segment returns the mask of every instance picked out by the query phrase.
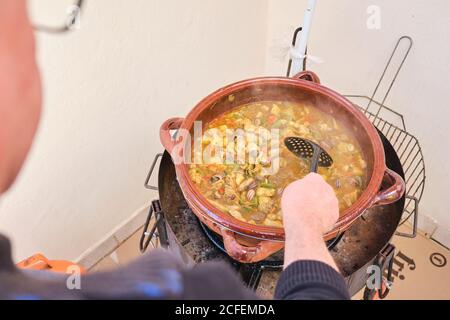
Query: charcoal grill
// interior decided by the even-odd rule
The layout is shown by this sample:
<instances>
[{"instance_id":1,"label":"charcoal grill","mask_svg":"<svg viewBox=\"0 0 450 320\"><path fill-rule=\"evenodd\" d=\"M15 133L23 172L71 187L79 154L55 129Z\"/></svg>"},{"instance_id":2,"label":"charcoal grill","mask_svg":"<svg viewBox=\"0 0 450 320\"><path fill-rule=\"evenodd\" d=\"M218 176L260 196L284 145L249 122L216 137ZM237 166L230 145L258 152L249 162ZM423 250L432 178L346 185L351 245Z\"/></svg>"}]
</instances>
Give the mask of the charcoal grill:
<instances>
[{"instance_id":1,"label":"charcoal grill","mask_svg":"<svg viewBox=\"0 0 450 320\"><path fill-rule=\"evenodd\" d=\"M413 231L409 234L396 233L401 236L412 237L416 235L418 211L418 206L425 184L425 167L421 148L416 138L407 131L403 116L384 105L387 98L412 46L412 38L404 36L399 39L392 53L375 90L371 97L363 95L346 95L351 99L367 101L366 107L361 107L361 103L356 103L377 128L384 147L387 166L402 176L407 184L407 191L404 197L396 203L368 209L350 229L328 243L329 250L347 281L352 296L365 287L368 276L367 268L373 264L380 267L384 275L380 281L391 282L392 267L395 248L390 242L399 225L412 218ZM192 212L185 200L177 181L174 165L169 154L166 152L156 155L145 183L146 188L159 191L159 200L153 200L140 242L140 248L143 253L149 244L156 246L160 245L168 248L188 264L195 264L215 260L223 261L234 267L248 286L266 297L271 296L283 265L283 251L278 252L265 260L254 264L242 264L230 258L224 249L222 239L203 225ZM396 53L404 40L408 43L407 50L382 101L377 103L375 97ZM365 298L371 298L376 292L382 299L388 294L389 289L381 290L366 289ZM157 187L148 184L159 162ZM383 114L400 121L400 125L383 120Z\"/></svg>"}]
</instances>

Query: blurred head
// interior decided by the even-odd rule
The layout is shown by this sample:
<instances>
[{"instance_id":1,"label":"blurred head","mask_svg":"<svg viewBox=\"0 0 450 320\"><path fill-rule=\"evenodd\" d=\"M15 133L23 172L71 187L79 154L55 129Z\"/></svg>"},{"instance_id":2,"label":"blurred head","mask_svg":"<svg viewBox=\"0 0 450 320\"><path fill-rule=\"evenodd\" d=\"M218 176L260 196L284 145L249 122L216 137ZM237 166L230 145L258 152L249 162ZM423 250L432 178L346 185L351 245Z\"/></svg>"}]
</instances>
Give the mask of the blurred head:
<instances>
[{"instance_id":1,"label":"blurred head","mask_svg":"<svg viewBox=\"0 0 450 320\"><path fill-rule=\"evenodd\" d=\"M25 0L0 0L0 194L6 191L14 181L20 170L29 151L39 122L41 107L41 87L40 78L35 58L35 44L33 31L28 20Z\"/></svg>"}]
</instances>

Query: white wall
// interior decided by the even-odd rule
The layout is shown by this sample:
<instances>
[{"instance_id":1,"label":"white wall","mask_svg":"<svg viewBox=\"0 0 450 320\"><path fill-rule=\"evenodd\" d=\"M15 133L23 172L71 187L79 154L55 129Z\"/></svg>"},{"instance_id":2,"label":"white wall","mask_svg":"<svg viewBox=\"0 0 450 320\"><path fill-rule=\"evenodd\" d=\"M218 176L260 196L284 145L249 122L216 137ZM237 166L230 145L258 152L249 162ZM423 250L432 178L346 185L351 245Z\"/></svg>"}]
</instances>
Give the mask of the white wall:
<instances>
[{"instance_id":1,"label":"white wall","mask_svg":"<svg viewBox=\"0 0 450 320\"><path fill-rule=\"evenodd\" d=\"M450 166L448 162L450 151L449 103L450 99L450 44L449 40L450 20L450 2L446 0L425 1L421 0L338 0L318 0L309 46L309 53L324 60L323 64L310 64L309 69L317 72L324 84L344 94L371 94L397 39L403 35L410 35L414 40L414 48L386 104L405 115L408 130L418 138L422 145L426 163L427 180L425 192L420 208L421 216L430 216L438 222L439 229L435 236L441 241L450 244L450 200L448 196L450 188ZM294 29L302 23L306 0L268 0L268 43L266 59L266 74L284 74L287 62L279 58L280 49L290 40ZM381 10L381 30L370 30L366 27L367 15L366 10L369 5L378 5Z\"/></svg>"},{"instance_id":2,"label":"white wall","mask_svg":"<svg viewBox=\"0 0 450 320\"><path fill-rule=\"evenodd\" d=\"M20 259L37 252L43 252L51 258L73 259L99 240L155 195L143 188L143 182L153 156L161 150L158 135L159 125L168 117L185 115L197 101L218 87L237 80L261 74L264 69L266 2L259 0L238 1L194 0L185 1L113 0L87 1L80 30L72 34L61 36L38 34L39 59L45 86L45 111L34 148L22 174L12 190L2 200L0 210L0 231L9 235L14 242L15 258ZM65 10L56 0L39 1L36 13L53 23L61 21Z\"/></svg>"}]
</instances>

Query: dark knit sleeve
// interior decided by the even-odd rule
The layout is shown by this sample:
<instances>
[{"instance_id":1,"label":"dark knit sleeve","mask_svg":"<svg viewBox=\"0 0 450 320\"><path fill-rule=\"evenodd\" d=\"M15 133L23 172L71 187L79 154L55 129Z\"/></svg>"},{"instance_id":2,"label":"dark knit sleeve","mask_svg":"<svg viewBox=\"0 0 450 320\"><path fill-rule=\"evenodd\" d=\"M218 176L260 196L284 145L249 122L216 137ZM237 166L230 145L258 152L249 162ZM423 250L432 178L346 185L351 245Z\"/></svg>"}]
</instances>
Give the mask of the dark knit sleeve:
<instances>
[{"instance_id":1,"label":"dark knit sleeve","mask_svg":"<svg viewBox=\"0 0 450 320\"><path fill-rule=\"evenodd\" d=\"M282 273L278 282L275 293L275 298L283 300L348 300L350 298L346 283L343 277L336 270L324 263L316 261L305 260L303 261L298 261L288 266Z\"/></svg>"},{"instance_id":2,"label":"dark knit sleeve","mask_svg":"<svg viewBox=\"0 0 450 320\"><path fill-rule=\"evenodd\" d=\"M86 276L82 282L82 291L86 299L181 299L193 300L197 299L206 300L235 299L257 299L255 293L247 289L231 267L219 262L212 262L188 267L167 251L159 249L144 255L128 266L111 271L90 274Z\"/></svg>"},{"instance_id":3,"label":"dark knit sleeve","mask_svg":"<svg viewBox=\"0 0 450 320\"><path fill-rule=\"evenodd\" d=\"M184 280L185 290L183 298L188 299L211 300L255 300L259 298L254 292L247 288L238 276L235 271L225 264L218 262L208 262L210 263L200 264L191 269L186 270L184 273Z\"/></svg>"}]
</instances>

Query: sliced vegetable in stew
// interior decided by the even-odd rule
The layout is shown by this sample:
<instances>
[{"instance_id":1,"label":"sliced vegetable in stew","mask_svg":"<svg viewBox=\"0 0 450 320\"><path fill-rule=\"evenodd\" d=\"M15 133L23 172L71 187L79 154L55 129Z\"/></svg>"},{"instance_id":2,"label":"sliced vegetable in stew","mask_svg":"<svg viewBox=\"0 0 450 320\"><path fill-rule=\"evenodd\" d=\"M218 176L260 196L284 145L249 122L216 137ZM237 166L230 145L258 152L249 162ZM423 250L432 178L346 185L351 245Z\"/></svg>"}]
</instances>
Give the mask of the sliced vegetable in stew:
<instances>
[{"instance_id":1,"label":"sliced vegetable in stew","mask_svg":"<svg viewBox=\"0 0 450 320\"><path fill-rule=\"evenodd\" d=\"M365 185L366 175L366 163L355 137L339 122L331 116L310 105L291 102L268 101L248 104L233 109L205 125L201 144L204 149L215 143L227 145L229 139L224 138L229 130L243 129L245 133L257 133L259 129L279 129L279 150L269 155L279 154L278 159L270 157L255 163L250 161L230 163L226 161L225 156L218 163L189 164L189 175L196 186L212 205L239 220L253 224L277 227L282 227L282 217L280 201L283 190L287 185L309 173L310 163L309 159L300 159L293 155L283 144L284 137L296 136L311 140L320 145L334 160L333 166L326 168L319 167L318 172L333 188L339 201L339 207L341 213L351 206L359 197ZM240 144L235 139L233 146L235 151L261 152L257 143L249 139ZM280 167L275 173L269 173L265 169L271 166L276 159ZM193 156L203 156L202 152L194 149ZM206 134L211 128L214 134Z\"/></svg>"}]
</instances>

